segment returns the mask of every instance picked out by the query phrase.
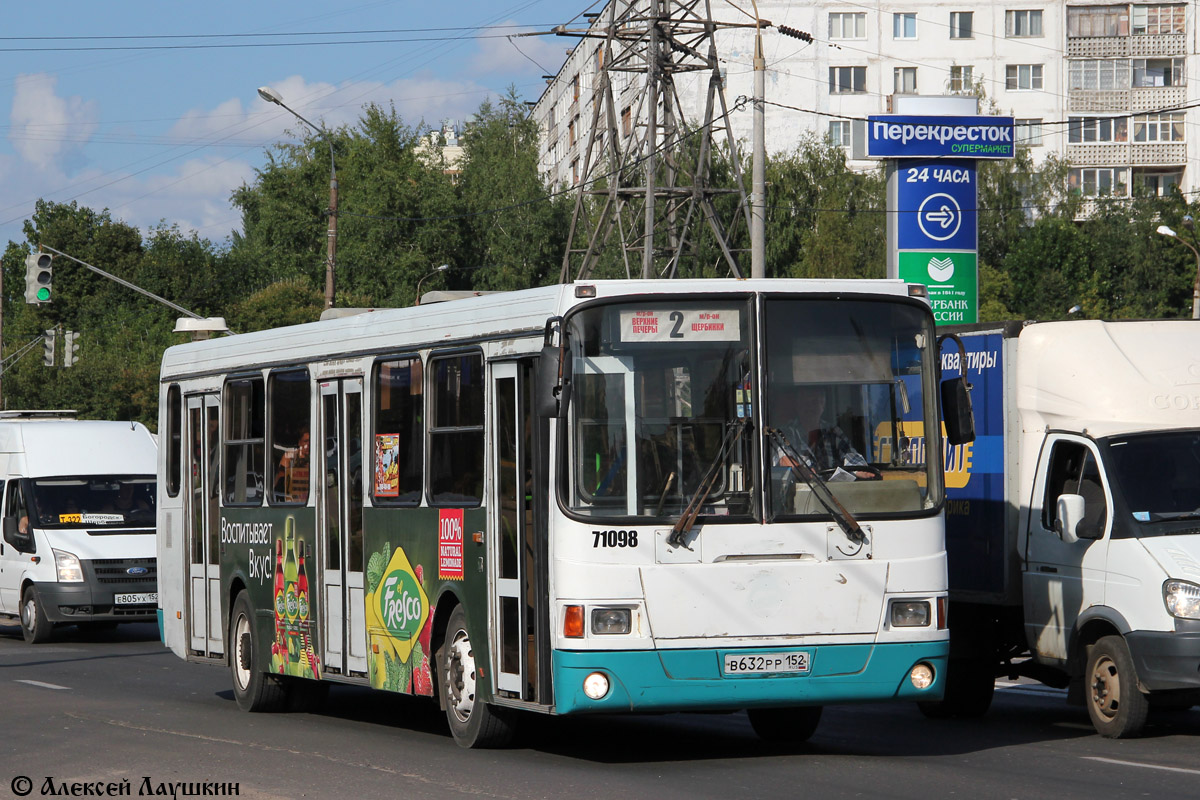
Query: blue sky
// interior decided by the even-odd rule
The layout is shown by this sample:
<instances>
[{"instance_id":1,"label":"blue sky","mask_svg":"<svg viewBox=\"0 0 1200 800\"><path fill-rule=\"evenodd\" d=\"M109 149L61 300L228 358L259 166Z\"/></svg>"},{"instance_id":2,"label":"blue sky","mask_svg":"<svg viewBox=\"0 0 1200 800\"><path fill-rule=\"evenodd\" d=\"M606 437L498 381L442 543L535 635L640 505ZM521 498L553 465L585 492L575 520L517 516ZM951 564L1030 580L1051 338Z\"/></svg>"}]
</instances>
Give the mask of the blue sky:
<instances>
[{"instance_id":1,"label":"blue sky","mask_svg":"<svg viewBox=\"0 0 1200 800\"><path fill-rule=\"evenodd\" d=\"M366 102L393 103L406 122L436 125L443 119L464 120L489 96L495 98L513 84L523 99L535 101L546 84L540 75L556 72L573 40L550 36L509 39L507 35L570 22L600 2L549 0L457 0L453 3L392 0L355 2L273 1L62 0L51 3L5 3L0 48L0 186L0 242L23 240L21 228L38 198L110 210L111 215L144 231L164 220L220 244L240 224L229 199L232 189L250 180L271 143L294 138L301 125L285 110L260 100L255 89L268 84L307 119L331 126L354 122Z\"/></svg>"}]
</instances>

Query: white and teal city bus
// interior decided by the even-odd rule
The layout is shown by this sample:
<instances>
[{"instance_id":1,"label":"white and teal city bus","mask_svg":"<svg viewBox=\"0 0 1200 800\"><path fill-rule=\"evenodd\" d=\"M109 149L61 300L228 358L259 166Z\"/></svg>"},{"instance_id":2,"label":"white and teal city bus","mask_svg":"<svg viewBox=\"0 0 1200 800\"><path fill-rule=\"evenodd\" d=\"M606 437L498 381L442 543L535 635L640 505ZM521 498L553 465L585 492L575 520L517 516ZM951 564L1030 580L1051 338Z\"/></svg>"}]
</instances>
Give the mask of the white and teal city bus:
<instances>
[{"instance_id":1,"label":"white and teal city bus","mask_svg":"<svg viewBox=\"0 0 1200 800\"><path fill-rule=\"evenodd\" d=\"M162 360L158 524L161 626L164 641L180 658L229 666L238 705L247 710L306 707L334 682L428 696L444 707L454 738L465 747L505 743L521 714L744 709L763 738L802 740L813 734L825 703L940 699L948 652L938 342L923 287L893 281L678 280L577 283L350 316L171 347ZM821 394L821 421L851 452L833 469L823 469L786 412L797 393Z\"/></svg>"}]
</instances>

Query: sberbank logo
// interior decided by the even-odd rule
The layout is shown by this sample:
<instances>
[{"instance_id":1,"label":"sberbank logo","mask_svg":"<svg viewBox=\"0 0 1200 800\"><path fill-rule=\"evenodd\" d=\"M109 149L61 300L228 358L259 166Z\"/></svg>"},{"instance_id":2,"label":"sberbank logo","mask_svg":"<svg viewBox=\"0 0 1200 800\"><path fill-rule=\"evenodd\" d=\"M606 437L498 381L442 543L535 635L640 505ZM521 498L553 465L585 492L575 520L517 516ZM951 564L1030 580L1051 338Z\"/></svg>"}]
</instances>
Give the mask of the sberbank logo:
<instances>
[{"instance_id":1,"label":"sberbank logo","mask_svg":"<svg viewBox=\"0 0 1200 800\"><path fill-rule=\"evenodd\" d=\"M389 633L398 638L405 639L414 638L418 633L425 617L423 595L414 576L405 570L393 570L382 579L379 603L379 615Z\"/></svg>"},{"instance_id":2,"label":"sberbank logo","mask_svg":"<svg viewBox=\"0 0 1200 800\"><path fill-rule=\"evenodd\" d=\"M948 281L953 277L955 269L953 259L951 258L943 258L931 257L928 264L927 271L931 280L940 283Z\"/></svg>"}]
</instances>

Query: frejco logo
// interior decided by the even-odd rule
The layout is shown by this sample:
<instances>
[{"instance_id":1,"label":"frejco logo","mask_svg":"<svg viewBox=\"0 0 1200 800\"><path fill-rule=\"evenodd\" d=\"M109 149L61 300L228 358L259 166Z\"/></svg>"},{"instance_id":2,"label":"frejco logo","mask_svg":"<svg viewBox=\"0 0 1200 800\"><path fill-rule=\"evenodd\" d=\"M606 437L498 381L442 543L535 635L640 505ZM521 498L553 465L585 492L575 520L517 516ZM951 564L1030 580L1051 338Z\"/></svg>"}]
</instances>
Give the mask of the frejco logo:
<instances>
[{"instance_id":1,"label":"frejco logo","mask_svg":"<svg viewBox=\"0 0 1200 800\"><path fill-rule=\"evenodd\" d=\"M283 591L276 594L275 603L276 616L281 618L286 616L286 603Z\"/></svg>"},{"instance_id":2,"label":"frejco logo","mask_svg":"<svg viewBox=\"0 0 1200 800\"><path fill-rule=\"evenodd\" d=\"M421 622L423 608L421 595L415 577L402 569L390 573L383 579L383 590L380 597L380 616L389 632L394 636L404 639L415 637Z\"/></svg>"},{"instance_id":3,"label":"frejco logo","mask_svg":"<svg viewBox=\"0 0 1200 800\"><path fill-rule=\"evenodd\" d=\"M298 614L298 599L296 594L294 585L288 585L286 593L286 613L289 618L295 618Z\"/></svg>"}]
</instances>

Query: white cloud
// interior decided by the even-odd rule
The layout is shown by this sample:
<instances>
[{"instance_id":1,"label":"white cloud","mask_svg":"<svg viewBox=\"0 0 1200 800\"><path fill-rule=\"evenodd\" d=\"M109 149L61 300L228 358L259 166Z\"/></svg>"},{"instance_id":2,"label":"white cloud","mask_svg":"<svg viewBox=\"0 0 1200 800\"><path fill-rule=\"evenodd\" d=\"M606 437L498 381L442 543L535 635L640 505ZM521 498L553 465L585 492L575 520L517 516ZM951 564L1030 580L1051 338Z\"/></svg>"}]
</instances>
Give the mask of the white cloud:
<instances>
[{"instance_id":1,"label":"white cloud","mask_svg":"<svg viewBox=\"0 0 1200 800\"><path fill-rule=\"evenodd\" d=\"M71 158L78 155L97 127L98 113L96 103L77 97L63 98L56 95L57 77L46 73L18 75L14 82L14 92L12 104L10 138L17 153L39 170L63 169Z\"/></svg>"},{"instance_id":2,"label":"white cloud","mask_svg":"<svg viewBox=\"0 0 1200 800\"><path fill-rule=\"evenodd\" d=\"M471 59L470 66L471 71L483 74L511 74L515 77L554 74L564 63L567 49L579 40L547 35L522 37L482 38L477 40L479 52ZM489 29L484 33L499 34L507 33L514 21L509 20L497 28Z\"/></svg>"}]
</instances>

